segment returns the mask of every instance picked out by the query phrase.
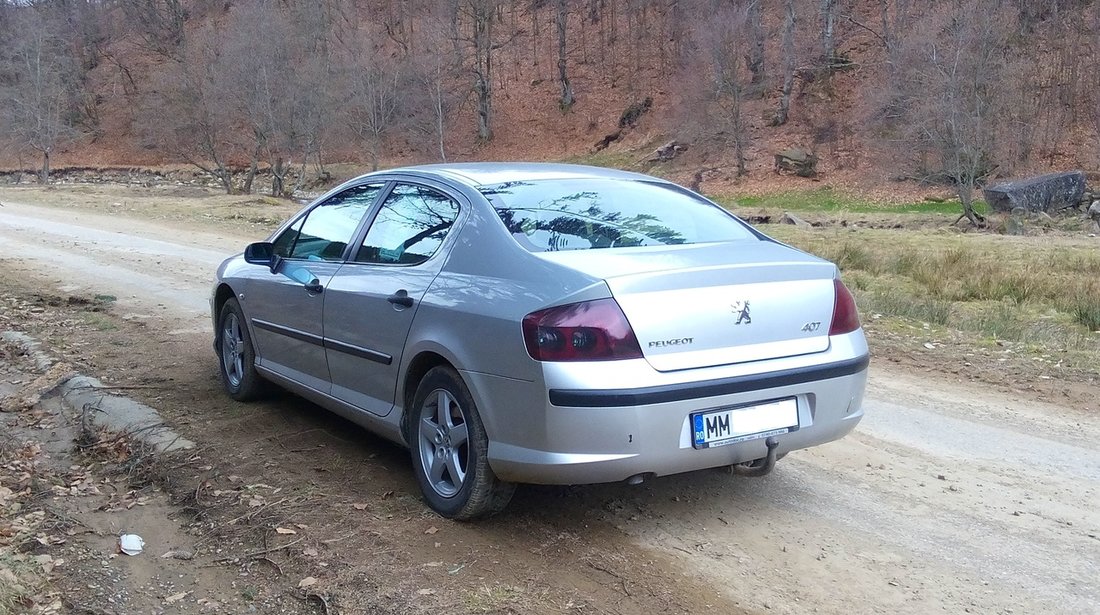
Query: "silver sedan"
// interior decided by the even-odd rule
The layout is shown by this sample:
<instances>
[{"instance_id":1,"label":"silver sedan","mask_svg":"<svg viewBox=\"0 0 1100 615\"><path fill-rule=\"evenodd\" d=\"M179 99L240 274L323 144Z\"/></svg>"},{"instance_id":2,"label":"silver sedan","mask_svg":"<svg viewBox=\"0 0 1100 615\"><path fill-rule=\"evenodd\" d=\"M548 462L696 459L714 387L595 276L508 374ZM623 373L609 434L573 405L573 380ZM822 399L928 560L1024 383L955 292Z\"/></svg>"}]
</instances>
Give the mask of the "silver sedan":
<instances>
[{"instance_id":1,"label":"silver sedan","mask_svg":"<svg viewBox=\"0 0 1100 615\"><path fill-rule=\"evenodd\" d=\"M576 484L622 481L638 483L653 477L720 466L748 475L765 474L787 452L839 439L859 423L869 355L853 299L832 264L770 239L715 204L677 185L645 175L581 166L540 164L452 164L412 167L364 175L333 189L288 221L265 242L255 243L220 266L212 296L215 344L225 390L236 400L255 400L273 382L410 449L415 473L427 504L446 518L471 519L504 509L517 483Z\"/></svg>"}]
</instances>

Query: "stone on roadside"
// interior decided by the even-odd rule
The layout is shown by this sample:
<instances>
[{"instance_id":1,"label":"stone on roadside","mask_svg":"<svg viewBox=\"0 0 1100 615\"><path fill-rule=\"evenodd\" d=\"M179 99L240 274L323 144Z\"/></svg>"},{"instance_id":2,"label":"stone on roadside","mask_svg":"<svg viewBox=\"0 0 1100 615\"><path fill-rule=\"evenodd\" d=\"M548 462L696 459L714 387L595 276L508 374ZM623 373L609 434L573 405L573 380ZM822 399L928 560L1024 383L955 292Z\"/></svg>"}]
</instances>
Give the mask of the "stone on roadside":
<instances>
[{"instance_id":1,"label":"stone on roadside","mask_svg":"<svg viewBox=\"0 0 1100 615\"><path fill-rule=\"evenodd\" d=\"M786 212L777 220L782 224L794 225L803 228L811 228L814 226L806 221L788 212Z\"/></svg>"}]
</instances>

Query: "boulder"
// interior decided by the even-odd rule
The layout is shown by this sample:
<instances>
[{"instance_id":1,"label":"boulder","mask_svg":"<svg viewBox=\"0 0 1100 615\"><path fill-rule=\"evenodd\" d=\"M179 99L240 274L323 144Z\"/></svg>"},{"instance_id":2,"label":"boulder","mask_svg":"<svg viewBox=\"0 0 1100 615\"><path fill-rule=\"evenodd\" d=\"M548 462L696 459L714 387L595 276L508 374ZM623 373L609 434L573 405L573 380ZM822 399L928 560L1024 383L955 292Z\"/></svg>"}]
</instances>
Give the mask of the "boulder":
<instances>
[{"instance_id":1,"label":"boulder","mask_svg":"<svg viewBox=\"0 0 1100 615\"><path fill-rule=\"evenodd\" d=\"M986 187L983 191L986 201L994 211L1010 212L1017 208L1022 208L1029 212L1056 212L1063 209L1077 207L1086 190L1085 175L1081 170L1068 172L1048 174L1020 180L1002 182Z\"/></svg>"},{"instance_id":2,"label":"boulder","mask_svg":"<svg viewBox=\"0 0 1100 615\"><path fill-rule=\"evenodd\" d=\"M649 162L661 162L670 161L688 148L687 144L673 140L658 148L654 152L646 161Z\"/></svg>"},{"instance_id":3,"label":"boulder","mask_svg":"<svg viewBox=\"0 0 1100 615\"><path fill-rule=\"evenodd\" d=\"M801 228L813 228L812 224L786 211L779 219L779 223L784 224L794 225Z\"/></svg>"},{"instance_id":4,"label":"boulder","mask_svg":"<svg viewBox=\"0 0 1100 615\"><path fill-rule=\"evenodd\" d=\"M809 178L817 175L816 167L818 160L817 156L810 152L797 148L791 148L775 154L775 172L780 173L785 171L792 172L797 176Z\"/></svg>"}]
</instances>

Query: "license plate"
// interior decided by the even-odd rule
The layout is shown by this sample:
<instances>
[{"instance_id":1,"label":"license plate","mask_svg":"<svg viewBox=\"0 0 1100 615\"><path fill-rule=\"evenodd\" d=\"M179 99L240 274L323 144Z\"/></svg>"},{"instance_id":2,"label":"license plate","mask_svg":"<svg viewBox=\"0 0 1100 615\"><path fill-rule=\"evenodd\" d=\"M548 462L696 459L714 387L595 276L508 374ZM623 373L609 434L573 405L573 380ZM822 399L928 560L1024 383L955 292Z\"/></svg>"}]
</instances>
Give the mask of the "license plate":
<instances>
[{"instance_id":1,"label":"license plate","mask_svg":"<svg viewBox=\"0 0 1100 615\"><path fill-rule=\"evenodd\" d=\"M755 405L724 409L692 414L694 448L701 449L732 444L796 431L799 426L796 398L788 398Z\"/></svg>"}]
</instances>

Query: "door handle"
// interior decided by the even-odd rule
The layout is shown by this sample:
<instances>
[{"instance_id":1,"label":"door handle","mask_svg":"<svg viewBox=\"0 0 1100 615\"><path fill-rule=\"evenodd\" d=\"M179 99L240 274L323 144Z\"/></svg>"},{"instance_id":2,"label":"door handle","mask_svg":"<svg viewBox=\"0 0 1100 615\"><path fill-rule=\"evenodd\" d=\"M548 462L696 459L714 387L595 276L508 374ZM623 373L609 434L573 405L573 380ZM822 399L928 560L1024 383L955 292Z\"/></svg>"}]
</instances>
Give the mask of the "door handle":
<instances>
[{"instance_id":1,"label":"door handle","mask_svg":"<svg viewBox=\"0 0 1100 615\"><path fill-rule=\"evenodd\" d=\"M406 290L402 289L388 297L387 301L396 306L401 306L407 308L412 306L414 302L413 298L409 296Z\"/></svg>"},{"instance_id":2,"label":"door handle","mask_svg":"<svg viewBox=\"0 0 1100 615\"><path fill-rule=\"evenodd\" d=\"M318 294L323 292L324 288L322 284L320 284L318 280L315 279L310 282L303 285L306 291L311 294Z\"/></svg>"}]
</instances>

